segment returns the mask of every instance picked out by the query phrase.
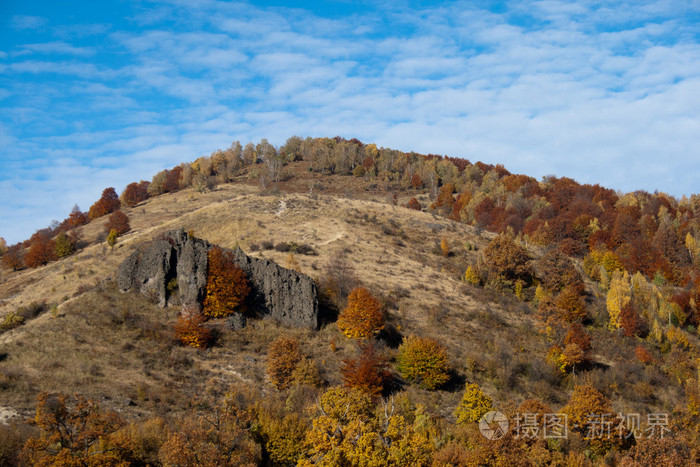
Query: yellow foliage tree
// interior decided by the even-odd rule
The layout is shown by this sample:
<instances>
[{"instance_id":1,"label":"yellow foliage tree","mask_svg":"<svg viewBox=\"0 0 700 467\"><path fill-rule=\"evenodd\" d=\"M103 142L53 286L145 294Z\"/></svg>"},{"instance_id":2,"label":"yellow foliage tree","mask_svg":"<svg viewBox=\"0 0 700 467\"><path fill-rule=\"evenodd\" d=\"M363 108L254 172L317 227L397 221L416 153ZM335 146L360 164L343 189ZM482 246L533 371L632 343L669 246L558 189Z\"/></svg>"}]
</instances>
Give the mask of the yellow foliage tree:
<instances>
[{"instance_id":1,"label":"yellow foliage tree","mask_svg":"<svg viewBox=\"0 0 700 467\"><path fill-rule=\"evenodd\" d=\"M433 339L414 336L407 336L398 348L397 368L401 375L409 381L429 390L435 389L449 380L448 368L449 368L446 348Z\"/></svg>"},{"instance_id":2,"label":"yellow foliage tree","mask_svg":"<svg viewBox=\"0 0 700 467\"><path fill-rule=\"evenodd\" d=\"M362 287L358 287L351 291L348 297L348 305L339 315L337 323L339 330L346 336L351 338L362 339L371 337L383 329L384 325L384 315L381 303L366 289Z\"/></svg>"},{"instance_id":3,"label":"yellow foliage tree","mask_svg":"<svg viewBox=\"0 0 700 467\"><path fill-rule=\"evenodd\" d=\"M482 392L477 383L467 383L465 387L465 391L460 403L454 413L458 424L466 424L472 422L477 422L485 414L492 410L493 402L491 398Z\"/></svg>"},{"instance_id":4,"label":"yellow foliage tree","mask_svg":"<svg viewBox=\"0 0 700 467\"><path fill-rule=\"evenodd\" d=\"M467 268L463 278L465 282L472 285L477 286L481 284L481 279L476 266L469 265Z\"/></svg>"},{"instance_id":5,"label":"yellow foliage tree","mask_svg":"<svg viewBox=\"0 0 700 467\"><path fill-rule=\"evenodd\" d=\"M626 271L622 274L619 270L615 270L612 276L608 293L607 292L606 302L610 320L610 326L617 329L621 327L620 315L623 308L631 301L631 288L629 275Z\"/></svg>"}]
</instances>

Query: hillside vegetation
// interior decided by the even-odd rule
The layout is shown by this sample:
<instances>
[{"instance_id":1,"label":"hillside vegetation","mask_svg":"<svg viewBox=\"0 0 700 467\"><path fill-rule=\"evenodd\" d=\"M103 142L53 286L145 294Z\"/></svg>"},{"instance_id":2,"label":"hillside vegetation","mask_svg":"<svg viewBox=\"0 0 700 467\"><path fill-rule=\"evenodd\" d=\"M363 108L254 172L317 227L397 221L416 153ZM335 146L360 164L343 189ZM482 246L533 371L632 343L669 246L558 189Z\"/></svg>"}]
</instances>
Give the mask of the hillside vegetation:
<instances>
[{"instance_id":1,"label":"hillside vegetation","mask_svg":"<svg viewBox=\"0 0 700 467\"><path fill-rule=\"evenodd\" d=\"M0 464L21 465L687 465L700 462L700 342L698 338L700 196L678 200L662 193L623 193L549 176L540 181L477 161L401 152L341 139L292 137L279 149L265 142L231 147L155 175L150 182L134 182L118 194L112 187L85 214L76 206L70 216L17 245L3 246L0 300ZM318 331L285 327L269 319L252 319L241 329L176 306L161 309L149 296L118 291L115 279L117 267L139 245L177 227L223 248L240 247L247 253L305 273L316 281L325 320ZM490 440L479 429L479 420L492 409L506 415L509 427ZM566 434L549 431L555 416L568 422Z\"/></svg>"}]
</instances>

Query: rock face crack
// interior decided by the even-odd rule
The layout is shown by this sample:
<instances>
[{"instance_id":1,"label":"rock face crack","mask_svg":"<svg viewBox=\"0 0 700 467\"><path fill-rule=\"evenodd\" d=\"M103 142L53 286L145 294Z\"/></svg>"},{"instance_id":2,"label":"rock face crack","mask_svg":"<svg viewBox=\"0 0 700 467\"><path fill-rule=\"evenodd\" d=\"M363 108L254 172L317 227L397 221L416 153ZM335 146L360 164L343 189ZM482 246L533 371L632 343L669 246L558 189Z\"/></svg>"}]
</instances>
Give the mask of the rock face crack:
<instances>
[{"instance_id":1,"label":"rock face crack","mask_svg":"<svg viewBox=\"0 0 700 467\"><path fill-rule=\"evenodd\" d=\"M146 244L142 245L119 266L117 277L118 285L122 291L133 290L154 296L161 307L175 303L177 298L182 305L201 305L205 296L208 265L208 252L214 246L204 240L190 236L182 229L166 233ZM314 281L306 275L282 267L271 261L248 256L238 247L234 252L234 262L247 274L252 290L251 302L257 316L268 316L287 326L318 328L319 320L317 291ZM177 293L173 284L173 279L177 279Z\"/></svg>"}]
</instances>

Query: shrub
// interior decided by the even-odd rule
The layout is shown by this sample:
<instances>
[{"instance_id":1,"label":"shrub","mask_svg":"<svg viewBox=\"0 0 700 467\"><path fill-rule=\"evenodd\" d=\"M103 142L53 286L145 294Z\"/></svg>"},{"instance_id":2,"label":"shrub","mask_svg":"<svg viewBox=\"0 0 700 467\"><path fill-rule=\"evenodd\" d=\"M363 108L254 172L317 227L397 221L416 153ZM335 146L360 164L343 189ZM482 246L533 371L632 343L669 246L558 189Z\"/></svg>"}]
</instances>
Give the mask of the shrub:
<instances>
[{"instance_id":1,"label":"shrub","mask_svg":"<svg viewBox=\"0 0 700 467\"><path fill-rule=\"evenodd\" d=\"M109 217L108 221L105 223L104 228L105 232L110 232L114 229L120 237L131 229L128 216L124 213L119 210L112 213Z\"/></svg>"},{"instance_id":2,"label":"shrub","mask_svg":"<svg viewBox=\"0 0 700 467\"><path fill-rule=\"evenodd\" d=\"M25 321L24 317L19 314L14 312L9 312L5 317L2 323L0 323L0 332L4 332L13 329L22 325Z\"/></svg>"},{"instance_id":3,"label":"shrub","mask_svg":"<svg viewBox=\"0 0 700 467\"><path fill-rule=\"evenodd\" d=\"M443 256L445 257L449 256L450 252L449 244L447 239L444 237L441 238L440 248Z\"/></svg>"},{"instance_id":4,"label":"shrub","mask_svg":"<svg viewBox=\"0 0 700 467\"><path fill-rule=\"evenodd\" d=\"M348 295L348 305L341 313L338 318L337 324L341 332L348 337L353 338L368 338L378 333L384 326L384 315L381 303L376 298L372 296L368 290L362 287L357 287Z\"/></svg>"},{"instance_id":5,"label":"shrub","mask_svg":"<svg viewBox=\"0 0 700 467\"><path fill-rule=\"evenodd\" d=\"M467 383L465 387L465 391L459 405L454 413L458 424L464 424L480 420L483 415L487 413L492 409L493 403L492 399L483 393L476 383Z\"/></svg>"},{"instance_id":6,"label":"shrub","mask_svg":"<svg viewBox=\"0 0 700 467\"><path fill-rule=\"evenodd\" d=\"M274 386L279 390L287 388L293 380L294 371L302 360L302 355L299 347L299 343L295 338L284 336L280 336L269 345L267 355L267 374Z\"/></svg>"},{"instance_id":7,"label":"shrub","mask_svg":"<svg viewBox=\"0 0 700 467\"><path fill-rule=\"evenodd\" d=\"M55 255L59 258L63 258L72 254L76 251L76 247L73 241L68 235L62 232L57 235L54 241L54 249Z\"/></svg>"},{"instance_id":8,"label":"shrub","mask_svg":"<svg viewBox=\"0 0 700 467\"><path fill-rule=\"evenodd\" d=\"M445 347L433 339L414 336L408 336L398 348L397 369L405 379L422 387L431 390L440 386L449 380L448 367L448 361Z\"/></svg>"},{"instance_id":9,"label":"shrub","mask_svg":"<svg viewBox=\"0 0 700 467\"><path fill-rule=\"evenodd\" d=\"M468 266L463 278L466 283L476 286L479 286L481 283L481 279L477 267L472 265Z\"/></svg>"},{"instance_id":10,"label":"shrub","mask_svg":"<svg viewBox=\"0 0 700 467\"><path fill-rule=\"evenodd\" d=\"M200 348L205 348L209 345L211 338L211 333L204 325L206 319L200 311L195 307L185 307L181 312L175 325L175 334L177 339L184 345Z\"/></svg>"},{"instance_id":11,"label":"shrub","mask_svg":"<svg viewBox=\"0 0 700 467\"><path fill-rule=\"evenodd\" d=\"M418 210L418 211L422 210L422 206L418 200L414 197L413 197L408 201L407 206L407 208L414 210Z\"/></svg>"},{"instance_id":12,"label":"shrub","mask_svg":"<svg viewBox=\"0 0 700 467\"><path fill-rule=\"evenodd\" d=\"M220 318L228 316L235 312L240 312L243 305L250 292L250 285L245 273L235 264L233 253L229 251L225 251L219 247L213 247L208 254L208 265L206 295L203 306L205 315L214 318Z\"/></svg>"}]
</instances>

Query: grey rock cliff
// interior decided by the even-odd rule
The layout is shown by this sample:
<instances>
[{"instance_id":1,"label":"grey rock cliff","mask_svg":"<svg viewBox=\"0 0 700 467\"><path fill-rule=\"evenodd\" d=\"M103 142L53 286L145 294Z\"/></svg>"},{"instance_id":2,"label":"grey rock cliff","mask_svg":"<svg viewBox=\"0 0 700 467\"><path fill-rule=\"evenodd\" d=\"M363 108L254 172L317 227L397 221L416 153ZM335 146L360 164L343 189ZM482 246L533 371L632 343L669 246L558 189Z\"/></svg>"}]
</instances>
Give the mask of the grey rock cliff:
<instances>
[{"instance_id":1,"label":"grey rock cliff","mask_svg":"<svg viewBox=\"0 0 700 467\"><path fill-rule=\"evenodd\" d=\"M177 278L179 302L183 305L201 304L205 298L208 260L207 254L212 245L205 241L189 236L181 229L166 234L142 246L120 265L117 276L118 284L122 291L133 290L148 294L153 294L162 307L174 302L167 285ZM270 261L247 256L241 249L236 249L234 256L235 263L246 273L251 284L252 292L251 302L258 315L270 317L285 325L317 328L319 324L318 299L315 283L310 277L282 267Z\"/></svg>"}]
</instances>

